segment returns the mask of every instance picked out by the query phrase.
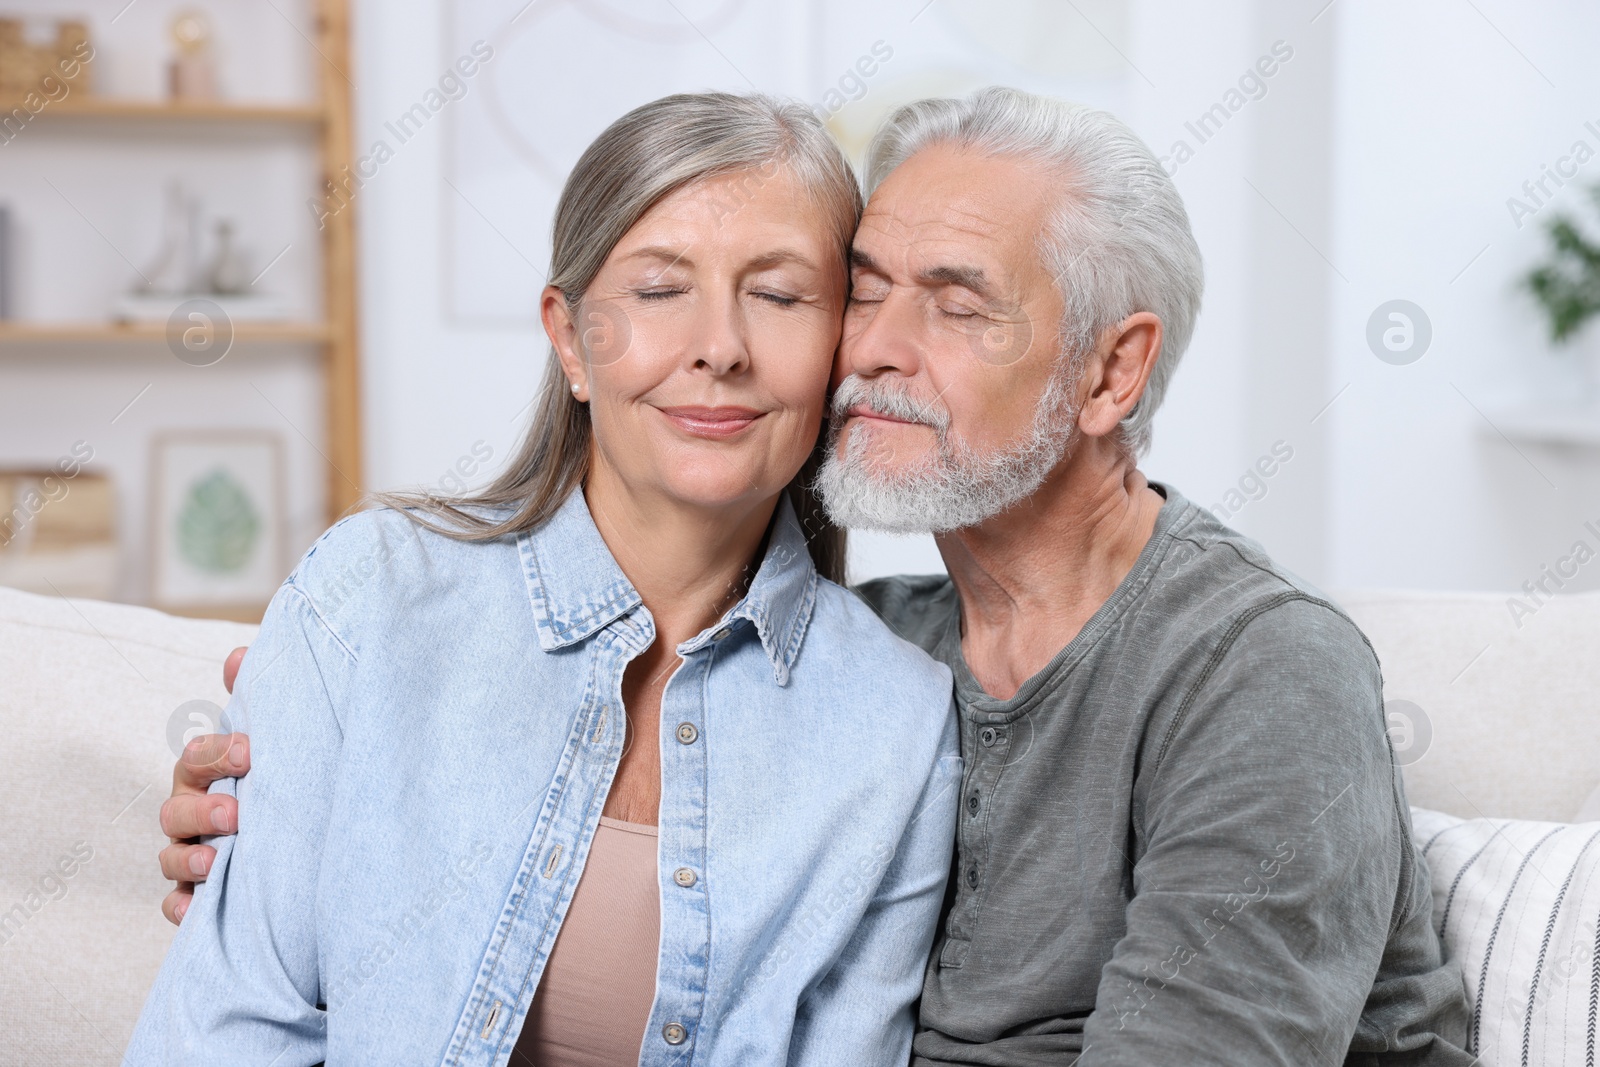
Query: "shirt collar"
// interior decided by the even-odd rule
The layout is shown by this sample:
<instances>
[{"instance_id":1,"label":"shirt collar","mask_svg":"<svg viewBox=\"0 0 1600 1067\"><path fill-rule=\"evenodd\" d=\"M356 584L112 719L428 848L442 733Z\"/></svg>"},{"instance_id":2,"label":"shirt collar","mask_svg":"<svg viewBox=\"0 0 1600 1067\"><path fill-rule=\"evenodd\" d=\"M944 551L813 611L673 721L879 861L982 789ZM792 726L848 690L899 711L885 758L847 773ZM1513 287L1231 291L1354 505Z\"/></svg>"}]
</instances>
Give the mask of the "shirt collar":
<instances>
[{"instance_id":1,"label":"shirt collar","mask_svg":"<svg viewBox=\"0 0 1600 1067\"><path fill-rule=\"evenodd\" d=\"M579 643L640 606L641 598L615 561L594 523L581 489L575 489L550 519L536 529L519 535L519 547L532 600L541 649L548 651ZM753 626L773 667L776 683L784 686L800 649L814 606L818 579L799 521L786 494L780 498L765 555L745 597L717 623L677 648L681 655L692 653L744 621Z\"/></svg>"}]
</instances>

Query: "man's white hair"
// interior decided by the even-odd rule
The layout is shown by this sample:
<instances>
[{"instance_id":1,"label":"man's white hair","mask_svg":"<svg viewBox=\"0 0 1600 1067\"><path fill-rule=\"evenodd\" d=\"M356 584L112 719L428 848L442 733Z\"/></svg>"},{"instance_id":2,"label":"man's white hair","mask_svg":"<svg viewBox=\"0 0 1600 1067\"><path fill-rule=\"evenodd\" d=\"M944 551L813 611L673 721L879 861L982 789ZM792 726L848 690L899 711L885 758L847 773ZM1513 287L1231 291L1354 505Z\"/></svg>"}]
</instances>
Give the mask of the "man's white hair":
<instances>
[{"instance_id":1,"label":"man's white hair","mask_svg":"<svg viewBox=\"0 0 1600 1067\"><path fill-rule=\"evenodd\" d=\"M1086 355L1104 329L1139 311L1153 312L1163 323L1164 341L1144 394L1119 427L1123 444L1136 457L1149 447L1151 422L1191 336L1204 288L1202 261L1181 197L1157 158L1131 129L1107 112L1009 88L990 87L960 99L924 99L895 110L876 134L867 152L866 181L869 194L893 169L921 149L941 143L1038 161L1059 177L1061 195L1053 220L1040 239L1040 250L1065 304L1061 332L1065 360Z\"/></svg>"}]
</instances>

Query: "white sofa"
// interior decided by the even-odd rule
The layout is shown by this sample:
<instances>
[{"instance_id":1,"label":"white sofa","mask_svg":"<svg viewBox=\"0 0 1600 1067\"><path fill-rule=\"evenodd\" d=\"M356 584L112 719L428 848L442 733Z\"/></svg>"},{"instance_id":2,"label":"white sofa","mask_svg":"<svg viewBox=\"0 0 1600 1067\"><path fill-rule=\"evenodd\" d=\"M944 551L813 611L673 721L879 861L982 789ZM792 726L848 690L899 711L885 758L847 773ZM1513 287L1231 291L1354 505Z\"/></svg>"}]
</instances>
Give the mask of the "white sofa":
<instances>
[{"instance_id":1,"label":"white sofa","mask_svg":"<svg viewBox=\"0 0 1600 1067\"><path fill-rule=\"evenodd\" d=\"M50 1067L117 1063L172 933L158 908L166 889L154 860L164 843L156 813L170 783L169 724L179 706L198 697L225 703L219 664L230 649L251 639L251 626L180 619L129 606L41 597L0 588L0 852L5 858L0 883L0 928L0 1063ZM1469 818L1485 815L1561 821L1577 820L1600 781L1600 594L1568 597L1548 604L1517 629L1501 596L1353 592L1341 599L1380 651L1389 698L1415 703L1431 722L1431 743L1406 770L1412 803Z\"/></svg>"}]
</instances>

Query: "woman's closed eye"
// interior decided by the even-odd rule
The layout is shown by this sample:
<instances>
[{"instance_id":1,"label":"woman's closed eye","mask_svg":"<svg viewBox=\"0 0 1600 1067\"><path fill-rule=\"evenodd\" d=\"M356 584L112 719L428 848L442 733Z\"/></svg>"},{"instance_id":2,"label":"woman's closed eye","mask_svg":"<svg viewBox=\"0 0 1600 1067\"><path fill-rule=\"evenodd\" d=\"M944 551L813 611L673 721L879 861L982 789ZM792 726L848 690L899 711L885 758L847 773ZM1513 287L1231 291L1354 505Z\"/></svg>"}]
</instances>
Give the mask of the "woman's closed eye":
<instances>
[{"instance_id":1,"label":"woman's closed eye","mask_svg":"<svg viewBox=\"0 0 1600 1067\"><path fill-rule=\"evenodd\" d=\"M632 290L634 296L643 301L659 301L687 293L687 289L679 287L660 287L662 288L638 289ZM790 307L800 302L800 297L768 290L752 290L750 295L779 307Z\"/></svg>"},{"instance_id":2,"label":"woman's closed eye","mask_svg":"<svg viewBox=\"0 0 1600 1067\"><path fill-rule=\"evenodd\" d=\"M659 287L647 289L637 289L633 290L634 295L639 299L647 301L664 299L684 293L687 289L676 287Z\"/></svg>"},{"instance_id":3,"label":"woman's closed eye","mask_svg":"<svg viewBox=\"0 0 1600 1067\"><path fill-rule=\"evenodd\" d=\"M800 298L784 293L768 290L752 290L751 295L780 307L790 307L798 303Z\"/></svg>"}]
</instances>

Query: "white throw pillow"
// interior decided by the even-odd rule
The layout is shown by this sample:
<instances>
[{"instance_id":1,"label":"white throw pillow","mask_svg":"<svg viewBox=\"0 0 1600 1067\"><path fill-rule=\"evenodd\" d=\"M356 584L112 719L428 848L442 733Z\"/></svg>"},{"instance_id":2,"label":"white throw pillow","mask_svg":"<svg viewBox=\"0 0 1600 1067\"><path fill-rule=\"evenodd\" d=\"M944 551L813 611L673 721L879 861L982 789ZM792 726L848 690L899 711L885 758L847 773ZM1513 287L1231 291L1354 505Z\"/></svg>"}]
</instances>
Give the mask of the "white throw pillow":
<instances>
[{"instance_id":1,"label":"white throw pillow","mask_svg":"<svg viewBox=\"0 0 1600 1067\"><path fill-rule=\"evenodd\" d=\"M1462 969L1472 1013L1468 1046L1487 1067L1584 1067L1600 1063L1596 1027L1600 987L1600 823L1555 823L1494 819L1464 819L1425 809L1413 808L1414 836L1431 869L1435 928Z\"/></svg>"}]
</instances>

